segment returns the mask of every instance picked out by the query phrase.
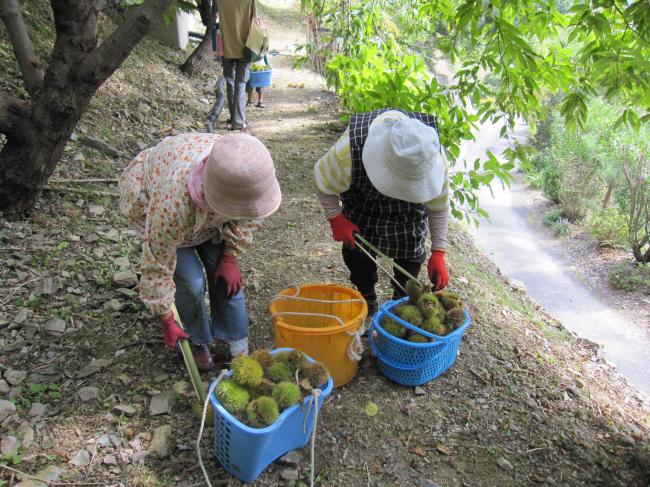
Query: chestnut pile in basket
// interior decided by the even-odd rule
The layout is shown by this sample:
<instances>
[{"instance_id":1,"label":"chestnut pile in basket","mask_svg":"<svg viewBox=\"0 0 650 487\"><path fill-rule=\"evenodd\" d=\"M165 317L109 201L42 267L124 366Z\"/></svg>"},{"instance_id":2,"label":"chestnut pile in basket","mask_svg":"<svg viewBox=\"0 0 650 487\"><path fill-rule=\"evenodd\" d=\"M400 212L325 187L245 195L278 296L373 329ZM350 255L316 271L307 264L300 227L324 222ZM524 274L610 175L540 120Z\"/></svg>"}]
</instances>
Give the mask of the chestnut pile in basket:
<instances>
[{"instance_id":1,"label":"chestnut pile in basket","mask_svg":"<svg viewBox=\"0 0 650 487\"><path fill-rule=\"evenodd\" d=\"M395 315L407 322L435 335L444 336L461 326L465 322L464 305L462 299L457 293L447 290L432 292L429 285L421 285L416 281L411 280L406 283L406 288L409 298L408 302L399 304L390 310ZM380 324L385 331L396 337L416 343L426 343L433 340L404 326L387 314L383 314Z\"/></svg>"},{"instance_id":2,"label":"chestnut pile in basket","mask_svg":"<svg viewBox=\"0 0 650 487\"><path fill-rule=\"evenodd\" d=\"M216 396L221 405L231 414L248 426L255 428L263 428L274 423L282 411L300 402L303 398L303 392L309 392L312 388L321 386L329 380L329 372L323 363L315 361L310 363L302 352L296 350L280 352L273 354L267 350L257 350L249 356L240 356L232 362L232 373L230 377L220 381L216 388Z\"/></svg>"}]
</instances>

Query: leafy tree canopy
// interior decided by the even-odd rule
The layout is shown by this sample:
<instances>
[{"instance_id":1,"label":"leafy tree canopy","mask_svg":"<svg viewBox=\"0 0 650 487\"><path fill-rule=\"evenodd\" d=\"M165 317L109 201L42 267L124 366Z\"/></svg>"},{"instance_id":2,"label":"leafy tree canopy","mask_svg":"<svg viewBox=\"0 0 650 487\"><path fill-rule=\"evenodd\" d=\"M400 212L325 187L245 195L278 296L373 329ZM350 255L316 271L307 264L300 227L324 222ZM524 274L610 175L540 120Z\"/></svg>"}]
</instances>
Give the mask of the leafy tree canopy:
<instances>
[{"instance_id":1,"label":"leafy tree canopy","mask_svg":"<svg viewBox=\"0 0 650 487\"><path fill-rule=\"evenodd\" d=\"M506 135L519 117L532 122L543 116L545 98L562 95L561 112L568 125L582 127L586 123L588 100L596 94L614 100L621 109L616 121L637 129L650 118L650 3L646 0L619 4L615 1L495 0L303 0L302 6L311 23L311 39L304 47L309 58L323 66L329 84L336 88L344 106L351 112L390 107L433 113L439 116L441 135L452 157L458 157L460 141L473 138L471 128L479 121L503 122L501 134ZM526 159L527 149L517 146L505 153L508 162L500 163L490 152L486 163L455 161L456 170L451 173L452 211L457 218L469 218L462 205L472 213L482 215L474 190L498 177L507 184L515 159ZM440 67L446 57L454 64L454 71L448 80L443 80Z\"/></svg>"}]
</instances>

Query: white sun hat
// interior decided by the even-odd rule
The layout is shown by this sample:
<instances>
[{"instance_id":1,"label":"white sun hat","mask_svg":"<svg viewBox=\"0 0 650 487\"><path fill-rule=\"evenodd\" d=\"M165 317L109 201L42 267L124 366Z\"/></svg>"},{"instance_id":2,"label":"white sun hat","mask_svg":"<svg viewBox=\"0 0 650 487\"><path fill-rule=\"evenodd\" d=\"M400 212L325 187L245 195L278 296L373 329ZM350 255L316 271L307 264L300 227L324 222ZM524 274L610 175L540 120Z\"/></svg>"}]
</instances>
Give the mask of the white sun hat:
<instances>
[{"instance_id":1,"label":"white sun hat","mask_svg":"<svg viewBox=\"0 0 650 487\"><path fill-rule=\"evenodd\" d=\"M435 129L398 111L391 110L381 114L371 123L362 153L362 160L367 174L374 187L385 196L413 203L425 203L441 195L446 170L442 154L438 135Z\"/></svg>"}]
</instances>

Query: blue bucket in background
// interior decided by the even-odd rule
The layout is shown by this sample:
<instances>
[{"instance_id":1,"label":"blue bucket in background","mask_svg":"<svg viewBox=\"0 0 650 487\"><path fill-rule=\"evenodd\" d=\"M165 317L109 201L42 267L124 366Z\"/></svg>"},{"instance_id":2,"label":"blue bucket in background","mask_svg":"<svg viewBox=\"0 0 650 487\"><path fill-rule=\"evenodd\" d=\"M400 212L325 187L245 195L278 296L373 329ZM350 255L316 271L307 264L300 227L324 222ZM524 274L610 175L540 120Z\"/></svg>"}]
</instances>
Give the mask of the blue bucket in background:
<instances>
[{"instance_id":1,"label":"blue bucket in background","mask_svg":"<svg viewBox=\"0 0 650 487\"><path fill-rule=\"evenodd\" d=\"M250 86L254 88L271 86L272 78L272 68L267 70L261 71L250 71L250 77L249 82Z\"/></svg>"},{"instance_id":2,"label":"blue bucket in background","mask_svg":"<svg viewBox=\"0 0 650 487\"><path fill-rule=\"evenodd\" d=\"M385 303L375 315L368 337L371 349L378 359L378 368L387 377L397 383L408 386L414 386L421 385L432 380L448 370L455 361L458 353L462 337L471 320L469 312L465 309L465 320L462 325L445 336L438 336L427 332L403 320L391 312L395 306L410 299L406 297L401 299ZM381 318L386 314L404 326L435 340L428 343L416 343L401 339L390 334L384 330L380 323Z\"/></svg>"},{"instance_id":3,"label":"blue bucket in background","mask_svg":"<svg viewBox=\"0 0 650 487\"><path fill-rule=\"evenodd\" d=\"M290 451L305 446L310 439L314 424L313 396L305 397L303 404L297 404L283 411L273 424L264 428L252 428L244 424L222 407L214 393L209 398L214 411L214 452L221 466L233 476L245 483L253 482L269 464ZM321 387L321 393L318 403L319 411L325 399L333 390L333 381L330 376L327 383ZM293 350L290 348L279 348L272 351L271 354ZM310 363L314 360L307 356ZM231 375L230 370L226 377Z\"/></svg>"}]
</instances>

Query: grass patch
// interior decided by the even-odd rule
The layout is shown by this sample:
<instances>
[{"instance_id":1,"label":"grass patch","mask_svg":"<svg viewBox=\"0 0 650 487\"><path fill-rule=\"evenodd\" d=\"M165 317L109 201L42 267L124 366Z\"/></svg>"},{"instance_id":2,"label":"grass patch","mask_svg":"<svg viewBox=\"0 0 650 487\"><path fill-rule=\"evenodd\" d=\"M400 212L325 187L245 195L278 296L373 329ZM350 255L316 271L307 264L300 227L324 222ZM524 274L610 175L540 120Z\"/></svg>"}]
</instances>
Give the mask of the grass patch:
<instances>
[{"instance_id":1,"label":"grass patch","mask_svg":"<svg viewBox=\"0 0 650 487\"><path fill-rule=\"evenodd\" d=\"M609 279L611 284L614 288L629 292L637 291L641 291L646 294L650 295L650 265L635 263L620 263L615 265L609 274Z\"/></svg>"},{"instance_id":2,"label":"grass patch","mask_svg":"<svg viewBox=\"0 0 650 487\"><path fill-rule=\"evenodd\" d=\"M562 209L558 207L555 207L544 213L543 220L546 225L551 226L555 223L559 222L565 216Z\"/></svg>"}]
</instances>

